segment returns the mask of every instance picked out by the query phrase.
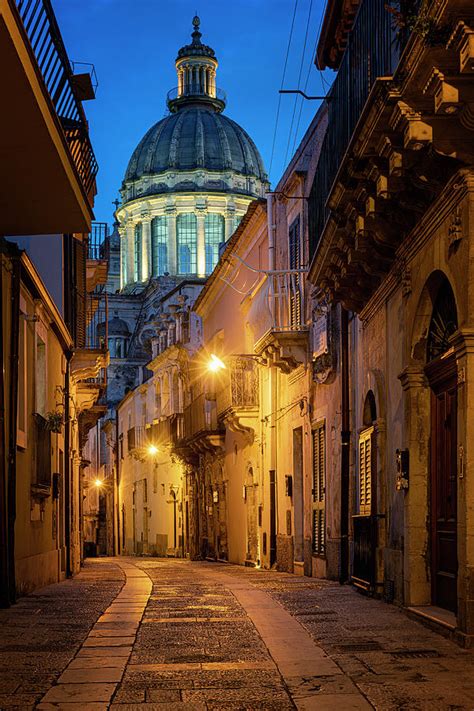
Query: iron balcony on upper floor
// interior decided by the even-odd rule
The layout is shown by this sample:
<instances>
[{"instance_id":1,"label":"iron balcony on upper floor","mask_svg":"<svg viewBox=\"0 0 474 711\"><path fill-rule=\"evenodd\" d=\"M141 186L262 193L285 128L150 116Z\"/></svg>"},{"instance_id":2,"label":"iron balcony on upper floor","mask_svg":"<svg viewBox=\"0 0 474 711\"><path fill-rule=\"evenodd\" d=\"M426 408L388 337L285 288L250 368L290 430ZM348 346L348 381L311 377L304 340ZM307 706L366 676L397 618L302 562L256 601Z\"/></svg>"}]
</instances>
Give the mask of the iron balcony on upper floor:
<instances>
[{"instance_id":1,"label":"iron balcony on upper floor","mask_svg":"<svg viewBox=\"0 0 474 711\"><path fill-rule=\"evenodd\" d=\"M0 84L3 103L8 109L0 114L0 149L2 156L0 167L0 233L13 235L24 234L85 233L90 231L96 177L98 166L90 141L87 122L81 101L92 96L85 72L75 76L68 58L50 0L0 0L0 60L3 70Z\"/></svg>"}]
</instances>

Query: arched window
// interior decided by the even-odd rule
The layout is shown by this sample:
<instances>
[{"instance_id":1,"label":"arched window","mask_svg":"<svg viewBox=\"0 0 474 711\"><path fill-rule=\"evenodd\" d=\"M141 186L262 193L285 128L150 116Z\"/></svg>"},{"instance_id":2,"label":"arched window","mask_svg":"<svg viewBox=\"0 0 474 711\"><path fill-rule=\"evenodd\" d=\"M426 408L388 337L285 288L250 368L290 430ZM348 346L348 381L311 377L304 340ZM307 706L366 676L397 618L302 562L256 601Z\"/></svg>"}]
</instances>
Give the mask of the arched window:
<instances>
[{"instance_id":1,"label":"arched window","mask_svg":"<svg viewBox=\"0 0 474 711\"><path fill-rule=\"evenodd\" d=\"M196 216L192 213L186 213L184 214L179 214L177 218L177 242L178 274L191 274L196 273L197 255L197 223Z\"/></svg>"},{"instance_id":2,"label":"arched window","mask_svg":"<svg viewBox=\"0 0 474 711\"><path fill-rule=\"evenodd\" d=\"M152 274L154 276L161 276L168 271L168 225L166 216L154 217L151 224Z\"/></svg>"},{"instance_id":3,"label":"arched window","mask_svg":"<svg viewBox=\"0 0 474 711\"><path fill-rule=\"evenodd\" d=\"M135 227L134 238L134 281L136 282L141 281L142 275L142 223L138 223Z\"/></svg>"},{"instance_id":4,"label":"arched window","mask_svg":"<svg viewBox=\"0 0 474 711\"><path fill-rule=\"evenodd\" d=\"M437 358L447 351L450 347L449 339L454 334L458 327L457 312L455 298L451 286L446 278L440 286L435 299L428 333L427 346L427 361L429 362Z\"/></svg>"},{"instance_id":5,"label":"arched window","mask_svg":"<svg viewBox=\"0 0 474 711\"><path fill-rule=\"evenodd\" d=\"M224 240L224 220L223 215L211 213L206 215L205 220L205 268L206 274L210 274L217 263L219 256L219 246Z\"/></svg>"}]
</instances>

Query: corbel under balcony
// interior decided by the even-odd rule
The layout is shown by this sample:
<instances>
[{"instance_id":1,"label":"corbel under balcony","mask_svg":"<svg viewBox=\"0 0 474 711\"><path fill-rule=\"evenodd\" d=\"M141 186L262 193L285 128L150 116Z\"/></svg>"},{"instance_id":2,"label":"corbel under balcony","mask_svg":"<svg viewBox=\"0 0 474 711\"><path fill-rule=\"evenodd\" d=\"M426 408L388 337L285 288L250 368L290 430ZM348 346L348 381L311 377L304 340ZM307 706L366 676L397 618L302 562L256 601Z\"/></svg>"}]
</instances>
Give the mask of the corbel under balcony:
<instances>
[{"instance_id":1,"label":"corbel under balcony","mask_svg":"<svg viewBox=\"0 0 474 711\"><path fill-rule=\"evenodd\" d=\"M225 451L225 432L201 432L194 438L188 442L189 448L197 454L210 454L214 456L224 455Z\"/></svg>"},{"instance_id":2,"label":"corbel under balcony","mask_svg":"<svg viewBox=\"0 0 474 711\"><path fill-rule=\"evenodd\" d=\"M309 351L309 329L306 327L300 327L293 330L285 330L271 329L258 340L254 347L255 354L259 356L264 364L270 367L274 366L280 369L284 373L288 374L301 365L307 363Z\"/></svg>"},{"instance_id":3,"label":"corbel under balcony","mask_svg":"<svg viewBox=\"0 0 474 711\"><path fill-rule=\"evenodd\" d=\"M89 257L86 261L86 291L91 294L97 286L106 284L108 276L108 263L106 259L91 259Z\"/></svg>"},{"instance_id":4,"label":"corbel under balcony","mask_svg":"<svg viewBox=\"0 0 474 711\"><path fill-rule=\"evenodd\" d=\"M70 364L71 377L74 385L84 380L95 379L99 377L101 370L107 368L110 362L110 358L108 350L102 349L92 349L82 348L76 350L73 355Z\"/></svg>"}]
</instances>

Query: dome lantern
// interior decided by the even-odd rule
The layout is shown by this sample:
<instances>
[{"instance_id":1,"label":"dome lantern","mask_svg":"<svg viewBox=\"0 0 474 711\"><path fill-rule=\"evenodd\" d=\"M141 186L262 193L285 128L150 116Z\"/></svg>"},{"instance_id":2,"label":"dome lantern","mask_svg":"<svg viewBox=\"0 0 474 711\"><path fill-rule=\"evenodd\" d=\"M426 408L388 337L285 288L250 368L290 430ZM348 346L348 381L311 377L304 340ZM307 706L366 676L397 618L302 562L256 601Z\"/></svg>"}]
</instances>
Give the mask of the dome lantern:
<instances>
[{"instance_id":1,"label":"dome lantern","mask_svg":"<svg viewBox=\"0 0 474 711\"><path fill-rule=\"evenodd\" d=\"M175 64L177 74L178 86L169 92L167 98L168 109L173 113L179 111L182 107L197 104L204 104L220 113L225 107L226 101L224 92L216 87L216 72L218 65L214 50L201 42L200 18L196 15L193 19L192 43L180 48Z\"/></svg>"}]
</instances>

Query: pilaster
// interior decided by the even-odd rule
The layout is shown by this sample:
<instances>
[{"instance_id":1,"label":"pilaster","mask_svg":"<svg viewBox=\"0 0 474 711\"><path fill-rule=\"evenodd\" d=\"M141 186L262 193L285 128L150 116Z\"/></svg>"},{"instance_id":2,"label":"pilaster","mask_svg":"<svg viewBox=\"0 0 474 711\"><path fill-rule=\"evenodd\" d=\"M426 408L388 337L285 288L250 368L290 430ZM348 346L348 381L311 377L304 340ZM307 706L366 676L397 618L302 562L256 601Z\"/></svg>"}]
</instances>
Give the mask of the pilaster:
<instances>
[{"instance_id":1,"label":"pilaster","mask_svg":"<svg viewBox=\"0 0 474 711\"><path fill-rule=\"evenodd\" d=\"M126 235L127 255L126 262L127 280L125 285L133 282L134 276L134 235L135 223L130 219L128 219L125 225L126 231Z\"/></svg>"},{"instance_id":2,"label":"pilaster","mask_svg":"<svg viewBox=\"0 0 474 711\"><path fill-rule=\"evenodd\" d=\"M409 448L410 465L409 488L398 493L404 497L404 558L403 562L404 574L404 605L422 605L431 603L431 586L429 564L427 553L429 545L427 524L428 516L430 417L430 390L423 366L418 364L405 368L399 376L404 392L404 414L405 432L404 445Z\"/></svg>"},{"instance_id":3,"label":"pilaster","mask_svg":"<svg viewBox=\"0 0 474 711\"><path fill-rule=\"evenodd\" d=\"M177 271L177 245L176 222L177 211L175 206L166 206L165 211L167 216L168 230L168 270L171 275L176 275Z\"/></svg>"}]
</instances>

